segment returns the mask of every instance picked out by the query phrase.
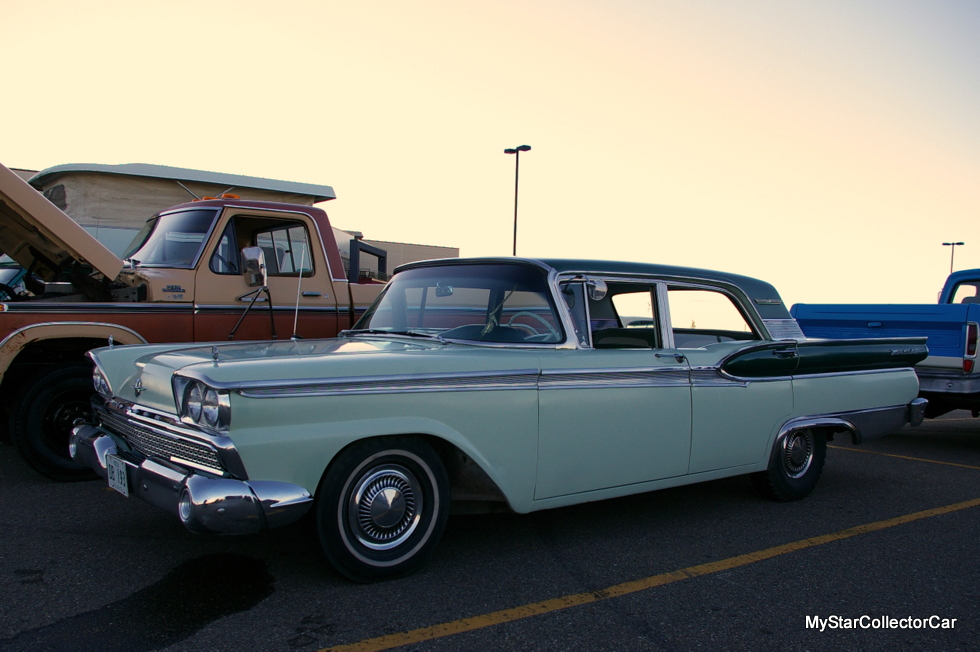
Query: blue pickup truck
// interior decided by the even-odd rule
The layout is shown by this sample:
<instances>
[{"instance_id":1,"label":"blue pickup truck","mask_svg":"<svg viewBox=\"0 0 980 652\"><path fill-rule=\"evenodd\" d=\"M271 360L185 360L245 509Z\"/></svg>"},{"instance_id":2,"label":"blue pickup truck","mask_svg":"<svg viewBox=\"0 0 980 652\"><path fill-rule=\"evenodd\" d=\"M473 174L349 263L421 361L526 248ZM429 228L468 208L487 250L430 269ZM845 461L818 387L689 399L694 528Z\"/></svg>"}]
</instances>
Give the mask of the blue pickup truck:
<instances>
[{"instance_id":1,"label":"blue pickup truck","mask_svg":"<svg viewBox=\"0 0 980 652\"><path fill-rule=\"evenodd\" d=\"M920 382L920 395L929 400L926 417L935 417L955 409L969 409L975 417L980 416L980 369L976 363L980 320L980 268L955 272L948 277L936 305L926 304L905 305L889 304L795 304L790 311L807 338L844 339L926 336L929 356L915 367Z\"/></svg>"}]
</instances>

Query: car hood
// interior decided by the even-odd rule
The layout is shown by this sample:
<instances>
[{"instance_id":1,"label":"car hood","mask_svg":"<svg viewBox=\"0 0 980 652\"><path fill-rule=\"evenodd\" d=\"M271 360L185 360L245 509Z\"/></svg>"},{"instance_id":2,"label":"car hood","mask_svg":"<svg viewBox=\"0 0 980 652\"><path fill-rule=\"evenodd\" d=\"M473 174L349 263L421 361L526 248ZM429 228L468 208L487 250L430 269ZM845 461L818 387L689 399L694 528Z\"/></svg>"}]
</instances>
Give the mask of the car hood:
<instances>
[{"instance_id":1,"label":"car hood","mask_svg":"<svg viewBox=\"0 0 980 652\"><path fill-rule=\"evenodd\" d=\"M32 268L35 274L47 281L55 280L59 272L73 260L89 264L110 279L114 279L119 273L124 263L73 220L8 168L0 164L0 253L5 253L26 268Z\"/></svg>"},{"instance_id":2,"label":"car hood","mask_svg":"<svg viewBox=\"0 0 980 652\"><path fill-rule=\"evenodd\" d=\"M93 351L91 356L105 375L116 397L168 412L176 410L171 380L175 373L201 380L213 387L235 391L281 391L285 388L314 387L332 383L357 384L363 391L376 381L393 382L405 379L496 375L537 374L538 361L534 351L496 348L490 356L484 347L392 336L359 336L319 340L225 343L178 347L173 345L104 348Z\"/></svg>"}]
</instances>

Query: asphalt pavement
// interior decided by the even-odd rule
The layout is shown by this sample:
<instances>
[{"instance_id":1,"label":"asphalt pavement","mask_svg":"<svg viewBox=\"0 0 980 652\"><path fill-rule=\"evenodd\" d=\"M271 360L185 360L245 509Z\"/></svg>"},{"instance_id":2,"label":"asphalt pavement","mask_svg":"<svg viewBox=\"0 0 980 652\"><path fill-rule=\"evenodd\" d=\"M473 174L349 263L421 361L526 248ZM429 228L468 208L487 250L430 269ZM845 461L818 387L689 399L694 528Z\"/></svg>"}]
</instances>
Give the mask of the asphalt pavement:
<instances>
[{"instance_id":1,"label":"asphalt pavement","mask_svg":"<svg viewBox=\"0 0 980 652\"><path fill-rule=\"evenodd\" d=\"M759 497L745 476L539 513L454 516L430 565L412 577L371 585L354 585L329 569L308 522L251 537L211 537L190 534L171 516L137 500L128 500L97 481L61 485L36 475L4 444L0 449L0 650L169 650L554 650L975 650L980 631L980 420L960 411L855 448L839 436L828 451L827 465L814 494L802 501L778 504Z\"/></svg>"}]
</instances>

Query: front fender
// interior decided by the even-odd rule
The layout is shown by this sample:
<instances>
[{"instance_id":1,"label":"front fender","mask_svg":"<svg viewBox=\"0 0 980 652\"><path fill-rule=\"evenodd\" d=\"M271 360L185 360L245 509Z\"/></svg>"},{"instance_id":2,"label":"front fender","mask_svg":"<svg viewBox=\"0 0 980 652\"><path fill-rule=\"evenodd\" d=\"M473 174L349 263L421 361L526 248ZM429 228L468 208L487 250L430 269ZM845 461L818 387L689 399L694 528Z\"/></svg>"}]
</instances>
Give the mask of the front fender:
<instances>
[{"instance_id":1,"label":"front fender","mask_svg":"<svg viewBox=\"0 0 980 652\"><path fill-rule=\"evenodd\" d=\"M505 468L502 450L485 450L471 438L445 422L425 417L403 417L397 418L355 419L323 423L298 424L276 427L274 437L269 437L269 428L236 429L233 435L234 442L250 477L287 482L299 485L314 493L330 462L346 447L360 440L379 437L420 435L438 439L454 446L473 461L499 489L511 509L518 512L528 512L533 494L536 460L534 455L510 455Z\"/></svg>"}]
</instances>

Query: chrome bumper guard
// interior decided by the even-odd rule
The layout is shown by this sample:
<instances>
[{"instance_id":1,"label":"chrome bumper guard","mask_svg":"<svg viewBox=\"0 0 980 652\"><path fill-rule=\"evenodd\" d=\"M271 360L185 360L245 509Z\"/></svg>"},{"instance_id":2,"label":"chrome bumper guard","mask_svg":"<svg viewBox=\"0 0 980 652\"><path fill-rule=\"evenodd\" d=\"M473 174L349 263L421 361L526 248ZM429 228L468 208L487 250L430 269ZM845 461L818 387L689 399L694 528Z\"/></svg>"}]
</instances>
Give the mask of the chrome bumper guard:
<instances>
[{"instance_id":1,"label":"chrome bumper guard","mask_svg":"<svg viewBox=\"0 0 980 652\"><path fill-rule=\"evenodd\" d=\"M107 477L106 455L115 455L126 463L128 489L130 494L177 516L190 531L198 533L229 534L246 534L286 525L297 521L310 509L313 499L309 492L301 487L283 482L242 480L206 476L161 459L151 458L136 460L134 456L121 451L112 435L103 429L87 424L73 428L70 440L70 453L77 463L90 467L103 478Z\"/></svg>"},{"instance_id":2,"label":"chrome bumper guard","mask_svg":"<svg viewBox=\"0 0 980 652\"><path fill-rule=\"evenodd\" d=\"M916 398L906 406L865 411L843 415L845 420L852 426L851 433L855 444L860 444L893 433L907 424L917 427L923 423L928 400L923 398Z\"/></svg>"}]
</instances>

